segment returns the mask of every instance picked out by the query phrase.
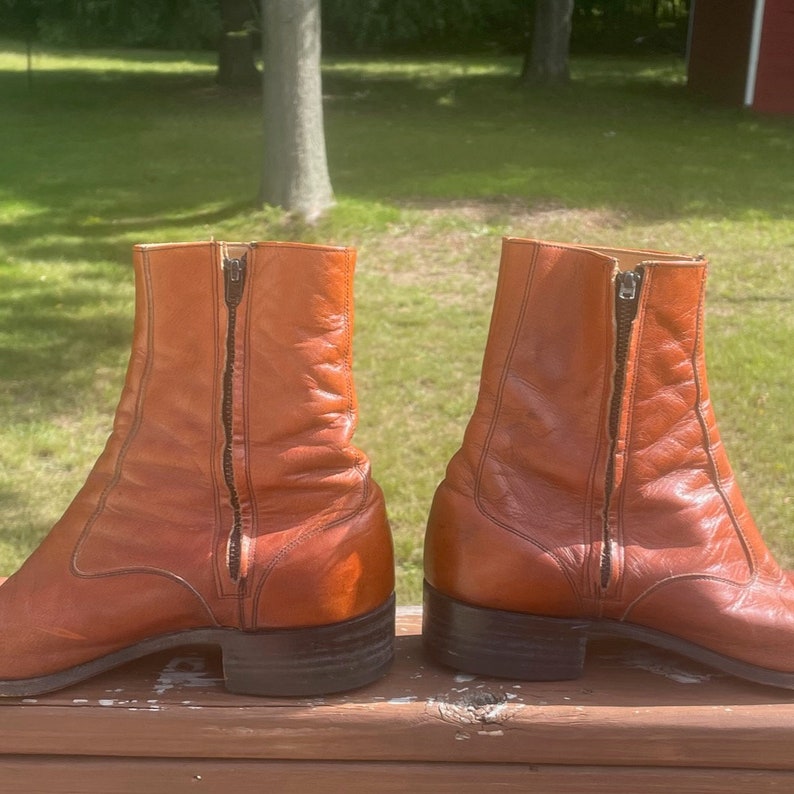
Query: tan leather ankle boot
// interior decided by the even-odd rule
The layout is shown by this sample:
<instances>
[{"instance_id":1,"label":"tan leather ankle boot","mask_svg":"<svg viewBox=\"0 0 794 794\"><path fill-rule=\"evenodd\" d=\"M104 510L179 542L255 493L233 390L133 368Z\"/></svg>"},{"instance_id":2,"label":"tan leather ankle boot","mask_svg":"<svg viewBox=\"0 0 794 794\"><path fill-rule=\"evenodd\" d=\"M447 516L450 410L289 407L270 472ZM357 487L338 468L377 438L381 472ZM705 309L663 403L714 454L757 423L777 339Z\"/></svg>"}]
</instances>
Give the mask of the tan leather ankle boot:
<instances>
[{"instance_id":1,"label":"tan leather ankle boot","mask_svg":"<svg viewBox=\"0 0 794 794\"><path fill-rule=\"evenodd\" d=\"M743 501L719 437L706 380L703 345L704 260L647 251L613 250L508 238L505 243L478 400L463 441L437 491L429 518L425 554L426 589L424 639L429 653L440 662L471 672L539 680L573 678L580 675L588 638L603 635L632 638L666 648L752 681L794 688L794 585L768 552Z\"/></svg>"},{"instance_id":2,"label":"tan leather ankle boot","mask_svg":"<svg viewBox=\"0 0 794 794\"><path fill-rule=\"evenodd\" d=\"M381 492L371 478L367 457L350 443L358 416L351 369L353 251L347 249L295 244L190 243L135 248L137 296L133 346L127 378L108 444L68 511L20 570L0 586L0 695L32 695L62 687L148 653L185 644L213 644L221 647L227 687L234 692L279 695L316 694L356 687L380 677L391 661L394 634L392 545Z\"/></svg>"}]
</instances>

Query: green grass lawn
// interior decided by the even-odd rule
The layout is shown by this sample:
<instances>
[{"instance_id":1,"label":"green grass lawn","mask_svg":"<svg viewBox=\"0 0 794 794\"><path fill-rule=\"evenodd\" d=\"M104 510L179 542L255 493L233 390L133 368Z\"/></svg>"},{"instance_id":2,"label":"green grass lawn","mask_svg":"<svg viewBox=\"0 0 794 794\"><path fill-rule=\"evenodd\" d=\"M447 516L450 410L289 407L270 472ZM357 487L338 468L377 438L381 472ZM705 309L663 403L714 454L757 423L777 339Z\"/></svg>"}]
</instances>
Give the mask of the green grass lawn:
<instances>
[{"instance_id":1,"label":"green grass lawn","mask_svg":"<svg viewBox=\"0 0 794 794\"><path fill-rule=\"evenodd\" d=\"M132 318L133 289L129 247L137 242L201 239L293 239L355 245L359 249L355 356L361 418L357 441L368 453L387 496L398 558L399 597L406 604L420 597L422 536L429 502L473 406L498 265L500 237L505 234L706 254L712 262L708 296L707 344L711 386L721 430L748 502L773 549L785 564L794 564L794 315L794 123L700 103L685 93L683 63L673 59L573 59L571 87L523 92L513 85L519 62L511 59L333 60L324 69L329 166L339 204L314 227L255 206L262 147L259 97L254 93L223 92L215 87L210 56L143 52L36 52L29 86L23 52L8 43L0 52L3 119L0 142L0 576L15 569L65 508L105 441L126 365Z\"/></svg>"}]
</instances>

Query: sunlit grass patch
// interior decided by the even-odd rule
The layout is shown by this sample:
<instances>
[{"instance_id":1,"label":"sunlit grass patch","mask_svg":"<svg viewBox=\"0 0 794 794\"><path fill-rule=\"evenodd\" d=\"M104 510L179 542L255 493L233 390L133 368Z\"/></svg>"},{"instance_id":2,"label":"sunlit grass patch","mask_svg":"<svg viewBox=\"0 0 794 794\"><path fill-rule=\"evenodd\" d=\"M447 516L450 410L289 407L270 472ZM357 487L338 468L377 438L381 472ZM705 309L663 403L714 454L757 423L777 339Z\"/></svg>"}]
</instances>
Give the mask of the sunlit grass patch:
<instances>
[{"instance_id":1,"label":"sunlit grass patch","mask_svg":"<svg viewBox=\"0 0 794 794\"><path fill-rule=\"evenodd\" d=\"M82 72L88 75L100 73L150 74L212 74L216 66L214 54L135 50L128 53L122 50L97 50L85 51L65 48L61 49L50 47L40 48L34 43L29 54L23 44L7 41L0 42L0 71L11 72L27 72L30 66L34 74L40 71L57 71Z\"/></svg>"}]
</instances>

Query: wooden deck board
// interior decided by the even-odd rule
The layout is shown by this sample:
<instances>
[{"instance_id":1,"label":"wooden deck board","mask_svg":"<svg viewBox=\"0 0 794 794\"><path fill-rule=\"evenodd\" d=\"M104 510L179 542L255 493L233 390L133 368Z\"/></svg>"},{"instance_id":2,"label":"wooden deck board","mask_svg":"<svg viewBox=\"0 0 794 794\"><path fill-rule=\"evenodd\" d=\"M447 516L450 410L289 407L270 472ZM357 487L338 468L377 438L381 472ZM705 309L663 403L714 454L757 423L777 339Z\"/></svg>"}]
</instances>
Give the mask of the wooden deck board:
<instances>
[{"instance_id":1,"label":"wooden deck board","mask_svg":"<svg viewBox=\"0 0 794 794\"><path fill-rule=\"evenodd\" d=\"M216 792L220 794L260 794L264 791L285 794L326 793L337 794L437 794L442 791L457 794L509 791L550 794L612 794L623 791L638 794L668 794L673 788L677 794L740 794L793 791L794 773L678 768L529 766L520 764L384 763L349 763L266 761L251 761L123 759L68 759L38 758L34 764L28 759L11 758L2 762L2 791L6 794L130 794L134 792Z\"/></svg>"},{"instance_id":2,"label":"wooden deck board","mask_svg":"<svg viewBox=\"0 0 794 794\"><path fill-rule=\"evenodd\" d=\"M18 792L211 791L234 780L235 792L259 791L263 773L277 792L314 791L311 779L321 782L320 791L444 791L445 781L457 780L455 791L483 790L483 781L491 781L488 790L568 792L633 791L658 791L675 783L677 792L794 791L794 693L746 683L711 671L685 659L629 642L592 644L584 678L570 682L532 683L462 675L430 664L421 653L419 610L405 609L399 613L396 663L386 679L360 690L322 698L261 698L228 694L222 687L219 656L212 649L190 648L150 657L55 694L0 702L0 792Z\"/></svg>"}]
</instances>

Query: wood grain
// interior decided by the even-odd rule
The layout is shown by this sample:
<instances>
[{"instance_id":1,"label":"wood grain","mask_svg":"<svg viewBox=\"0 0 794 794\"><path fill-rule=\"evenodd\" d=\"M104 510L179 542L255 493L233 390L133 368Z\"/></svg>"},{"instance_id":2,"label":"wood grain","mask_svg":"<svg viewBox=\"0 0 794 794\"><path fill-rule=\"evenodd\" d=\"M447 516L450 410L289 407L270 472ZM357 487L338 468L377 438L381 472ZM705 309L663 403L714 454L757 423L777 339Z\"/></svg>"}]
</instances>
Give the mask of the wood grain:
<instances>
[{"instance_id":1,"label":"wood grain","mask_svg":"<svg viewBox=\"0 0 794 794\"><path fill-rule=\"evenodd\" d=\"M755 685L715 673L679 657L627 642L593 644L584 678L570 682L533 683L466 676L430 664L421 653L419 610L409 609L399 613L396 663L387 678L369 687L329 698L283 699L231 695L222 688L219 657L213 649L191 648L151 657L53 695L0 701L0 790L57 792L206 791L234 779L237 792L253 791L265 773L277 792L310 791L309 779L323 780L323 791L443 791L449 780L462 792L467 779L500 791L657 791L674 783L678 792L794 791L794 693Z\"/></svg>"}]
</instances>

